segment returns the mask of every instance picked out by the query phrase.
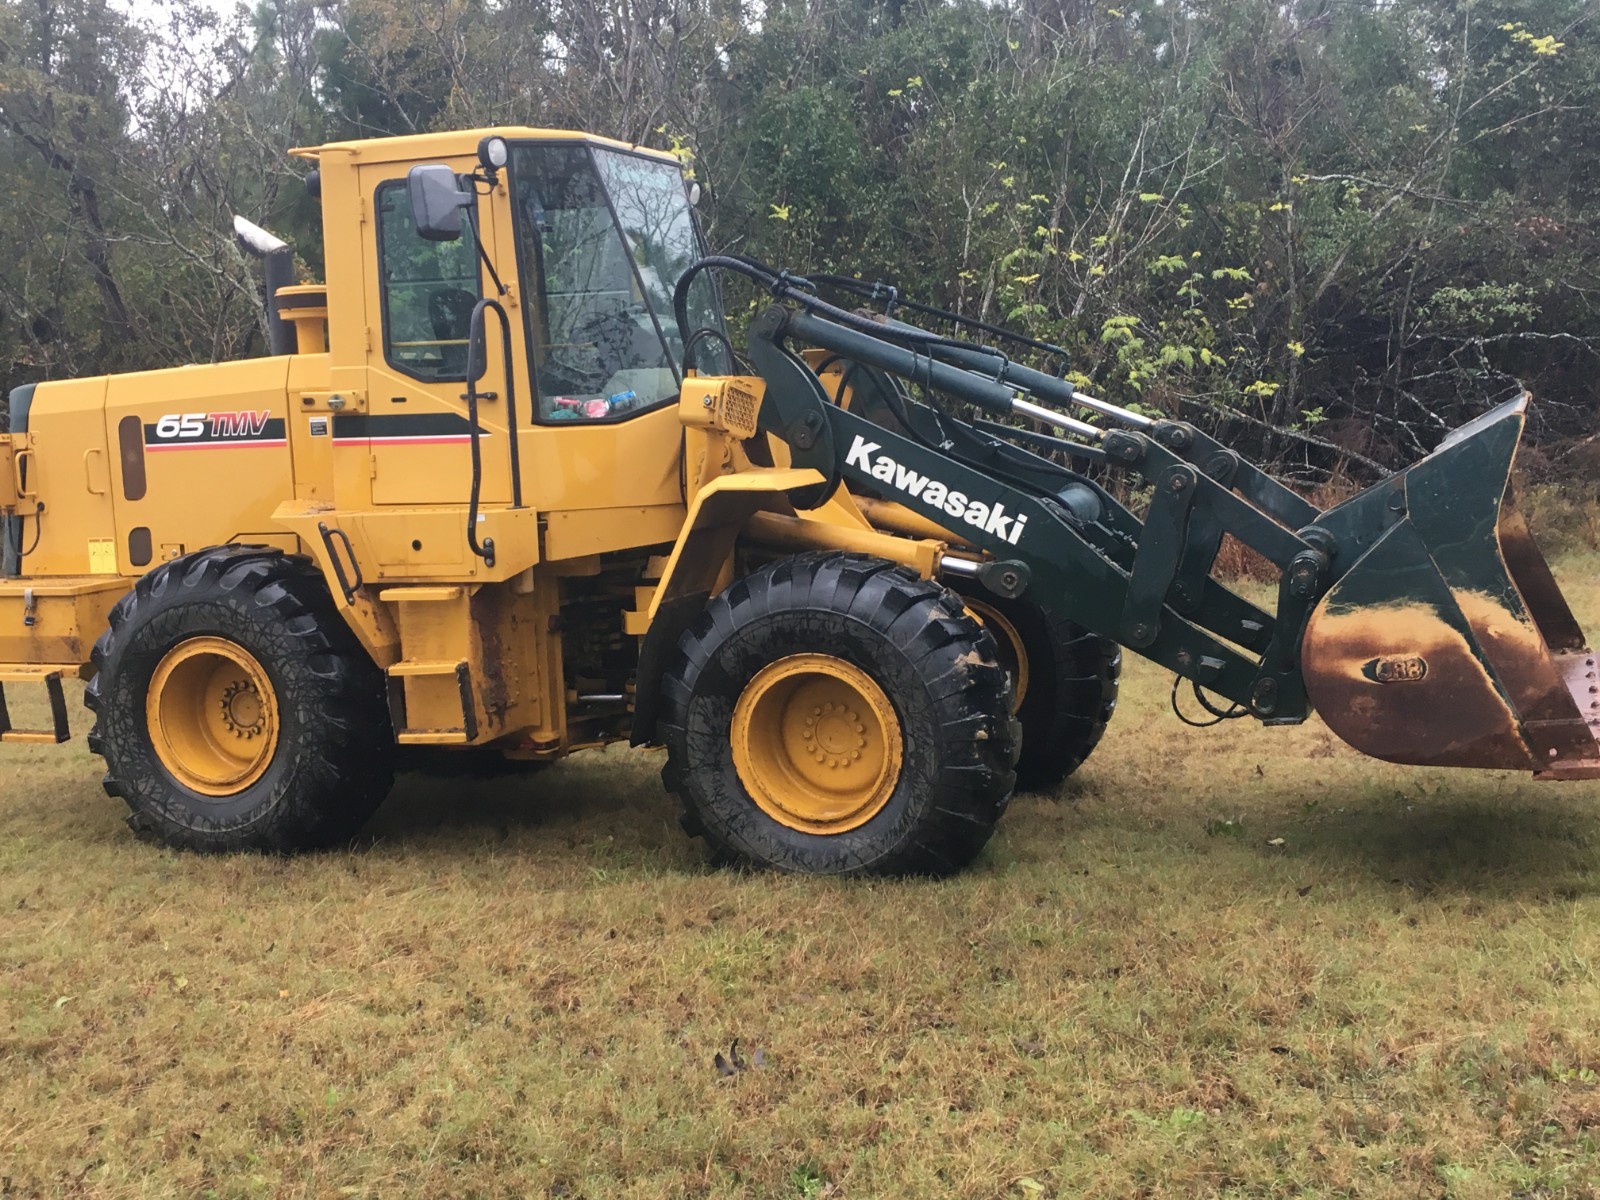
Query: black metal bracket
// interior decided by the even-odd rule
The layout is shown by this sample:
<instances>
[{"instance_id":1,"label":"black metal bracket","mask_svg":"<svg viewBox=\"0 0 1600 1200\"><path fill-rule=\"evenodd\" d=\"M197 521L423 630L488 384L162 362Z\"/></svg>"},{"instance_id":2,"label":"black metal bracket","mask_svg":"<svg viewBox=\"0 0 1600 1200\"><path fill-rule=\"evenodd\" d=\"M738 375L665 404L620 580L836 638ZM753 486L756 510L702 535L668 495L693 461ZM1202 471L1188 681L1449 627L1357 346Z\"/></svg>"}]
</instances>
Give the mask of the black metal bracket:
<instances>
[{"instance_id":1,"label":"black metal bracket","mask_svg":"<svg viewBox=\"0 0 1600 1200\"><path fill-rule=\"evenodd\" d=\"M1166 468L1156 485L1129 581L1122 614L1121 640L1133 648L1143 648L1154 642L1160 629L1162 612L1173 584L1186 543L1191 511L1194 506L1198 473L1186 464L1175 464Z\"/></svg>"},{"instance_id":2,"label":"black metal bracket","mask_svg":"<svg viewBox=\"0 0 1600 1200\"><path fill-rule=\"evenodd\" d=\"M466 662L460 662L456 669L456 679L463 716L463 732L468 743L475 741L478 735L478 727L475 703L469 666Z\"/></svg>"},{"instance_id":3,"label":"black metal bracket","mask_svg":"<svg viewBox=\"0 0 1600 1200\"><path fill-rule=\"evenodd\" d=\"M1027 590L1032 574L1027 564L1018 560L997 560L981 564L977 571L977 579L988 590L1005 599L1017 599Z\"/></svg>"},{"instance_id":4,"label":"black metal bracket","mask_svg":"<svg viewBox=\"0 0 1600 1200\"><path fill-rule=\"evenodd\" d=\"M825 413L830 403L817 375L781 342L790 311L774 304L753 322L747 351L767 385L758 420L760 430L776 435L791 446L793 466L814 468L824 475L823 484L795 491L791 497L797 508L810 509L825 503L837 489L840 478L840 460Z\"/></svg>"},{"instance_id":5,"label":"black metal bracket","mask_svg":"<svg viewBox=\"0 0 1600 1200\"><path fill-rule=\"evenodd\" d=\"M1210 576L1226 530L1221 511L1211 506L1205 506L1194 511L1189 525L1187 541L1180 559L1174 583L1168 602L1178 611L1188 613L1199 608L1205 597L1205 582ZM1220 451L1200 468L1224 490L1231 489L1241 459L1231 451Z\"/></svg>"}]
</instances>

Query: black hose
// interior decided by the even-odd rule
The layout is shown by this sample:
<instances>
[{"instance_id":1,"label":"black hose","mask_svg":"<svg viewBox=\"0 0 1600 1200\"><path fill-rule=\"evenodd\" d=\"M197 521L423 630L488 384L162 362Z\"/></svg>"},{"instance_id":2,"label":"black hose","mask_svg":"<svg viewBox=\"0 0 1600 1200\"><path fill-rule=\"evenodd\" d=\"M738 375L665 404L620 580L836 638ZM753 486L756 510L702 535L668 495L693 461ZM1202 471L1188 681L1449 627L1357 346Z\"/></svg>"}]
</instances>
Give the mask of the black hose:
<instances>
[{"instance_id":1,"label":"black hose","mask_svg":"<svg viewBox=\"0 0 1600 1200\"><path fill-rule=\"evenodd\" d=\"M898 307L977 330L1060 358L1065 366L1069 355L1063 347L1042 341L1003 327L937 307L904 298L894 286L879 282L869 283L847 276L828 274L807 276L812 282L852 293L874 301L886 300L886 316L892 316L893 308Z\"/></svg>"},{"instance_id":2,"label":"black hose","mask_svg":"<svg viewBox=\"0 0 1600 1200\"><path fill-rule=\"evenodd\" d=\"M674 289L673 306L680 337L687 347L690 339L688 308L689 289L697 274L712 269L729 270L752 279L766 287L778 300L787 300L810 312L848 328L883 340L931 348L944 346L994 357L1000 363L996 381L1000 381L1009 361L1002 351L908 326L887 326L815 297L810 280L736 255L711 255L692 263L680 277ZM685 369L692 367L686 356Z\"/></svg>"},{"instance_id":3,"label":"black hose","mask_svg":"<svg viewBox=\"0 0 1600 1200\"><path fill-rule=\"evenodd\" d=\"M683 368L685 372L692 368L694 360L694 353L702 340L714 338L722 343L727 352L730 365L735 357L732 342L722 330L711 326L702 326L684 343Z\"/></svg>"},{"instance_id":4,"label":"black hose","mask_svg":"<svg viewBox=\"0 0 1600 1200\"><path fill-rule=\"evenodd\" d=\"M1248 715L1249 709L1235 702L1229 709L1221 709L1209 701L1197 680L1191 680L1193 695L1198 702L1212 717L1208 720L1197 720L1183 713L1179 705L1179 689L1185 678L1180 674L1174 676L1173 686L1170 701L1173 712L1184 724L1197 728L1208 728L1219 724L1227 720L1237 719Z\"/></svg>"}]
</instances>

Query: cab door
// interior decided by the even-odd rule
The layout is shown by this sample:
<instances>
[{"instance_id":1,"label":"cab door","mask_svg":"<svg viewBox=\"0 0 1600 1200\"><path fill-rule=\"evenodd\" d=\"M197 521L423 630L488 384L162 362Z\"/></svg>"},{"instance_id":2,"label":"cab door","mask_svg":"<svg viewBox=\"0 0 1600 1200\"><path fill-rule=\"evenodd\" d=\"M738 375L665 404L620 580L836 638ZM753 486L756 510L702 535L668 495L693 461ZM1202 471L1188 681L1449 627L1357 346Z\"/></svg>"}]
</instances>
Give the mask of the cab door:
<instances>
[{"instance_id":1,"label":"cab door","mask_svg":"<svg viewBox=\"0 0 1600 1200\"><path fill-rule=\"evenodd\" d=\"M334 436L341 445L360 440L371 447L373 502L378 505L466 505L471 490L471 428L465 402L470 314L478 300L494 291L484 278L476 242L480 230L490 259L497 259L493 220L464 221L461 236L455 241L430 241L419 236L410 210L405 173L410 164L377 164L359 168L359 187L373 215L363 253L368 310L368 384L365 411L336 415ZM498 323L490 313L484 369L477 382L482 473L480 503L508 503L511 497L507 424L503 409L506 385ZM448 163L459 173L471 172L476 164L462 158Z\"/></svg>"}]
</instances>

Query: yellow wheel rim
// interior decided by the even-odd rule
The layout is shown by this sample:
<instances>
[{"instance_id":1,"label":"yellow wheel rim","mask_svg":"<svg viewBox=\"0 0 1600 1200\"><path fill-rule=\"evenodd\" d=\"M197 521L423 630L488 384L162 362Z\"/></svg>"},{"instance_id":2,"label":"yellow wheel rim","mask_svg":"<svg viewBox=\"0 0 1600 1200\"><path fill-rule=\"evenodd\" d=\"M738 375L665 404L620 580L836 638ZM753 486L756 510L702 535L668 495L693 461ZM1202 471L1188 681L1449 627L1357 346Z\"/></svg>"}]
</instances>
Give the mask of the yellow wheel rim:
<instances>
[{"instance_id":1,"label":"yellow wheel rim","mask_svg":"<svg viewBox=\"0 0 1600 1200\"><path fill-rule=\"evenodd\" d=\"M789 828L813 834L838 834L860 827L882 811L899 781L903 749L900 722L886 694L870 676L850 663L826 654L808 653L781 658L762 669L746 686L735 705L731 729L733 759L740 781L762 811Z\"/></svg>"},{"instance_id":2,"label":"yellow wheel rim","mask_svg":"<svg viewBox=\"0 0 1600 1200\"><path fill-rule=\"evenodd\" d=\"M274 689L259 662L240 646L219 637L198 637L180 643L165 655L152 677L146 700L146 716L153 747L164 768L182 785L204 795L219 797L234 795L258 781L272 761L279 739L279 719Z\"/></svg>"},{"instance_id":3,"label":"yellow wheel rim","mask_svg":"<svg viewBox=\"0 0 1600 1200\"><path fill-rule=\"evenodd\" d=\"M1013 716L1019 709L1029 686L1028 657L1020 634L1013 623L997 609L984 602L967 598L964 605L992 635L997 644L999 664L1011 675L1014 693L1012 709Z\"/></svg>"}]
</instances>

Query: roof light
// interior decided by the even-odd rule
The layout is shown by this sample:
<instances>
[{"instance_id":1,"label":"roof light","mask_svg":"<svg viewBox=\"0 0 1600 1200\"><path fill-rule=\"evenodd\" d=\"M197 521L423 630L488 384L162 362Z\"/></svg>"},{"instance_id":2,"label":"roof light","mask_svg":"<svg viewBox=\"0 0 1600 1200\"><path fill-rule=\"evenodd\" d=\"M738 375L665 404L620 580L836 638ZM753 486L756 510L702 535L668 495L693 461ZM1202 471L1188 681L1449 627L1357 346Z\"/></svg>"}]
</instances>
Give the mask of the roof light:
<instances>
[{"instance_id":1,"label":"roof light","mask_svg":"<svg viewBox=\"0 0 1600 1200\"><path fill-rule=\"evenodd\" d=\"M509 162L509 147L506 140L499 136L488 136L479 141L477 152L480 163L491 178L495 177Z\"/></svg>"}]
</instances>

